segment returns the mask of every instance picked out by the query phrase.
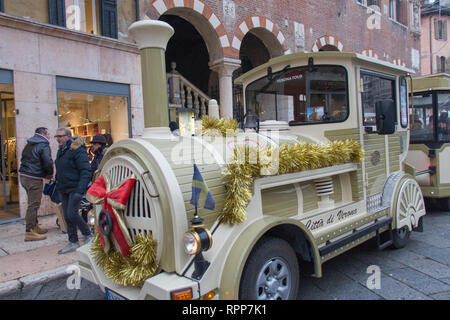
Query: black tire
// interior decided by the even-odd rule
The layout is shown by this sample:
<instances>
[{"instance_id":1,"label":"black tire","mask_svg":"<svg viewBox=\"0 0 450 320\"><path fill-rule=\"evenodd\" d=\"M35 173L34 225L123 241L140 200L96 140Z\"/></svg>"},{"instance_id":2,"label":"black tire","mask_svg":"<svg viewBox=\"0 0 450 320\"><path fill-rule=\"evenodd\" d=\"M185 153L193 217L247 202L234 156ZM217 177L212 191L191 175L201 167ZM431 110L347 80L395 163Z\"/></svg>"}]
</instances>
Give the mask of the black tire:
<instances>
[{"instance_id":1,"label":"black tire","mask_svg":"<svg viewBox=\"0 0 450 320\"><path fill-rule=\"evenodd\" d=\"M297 298L299 278L299 267L297 257L294 251L288 242L279 238L271 237L266 237L257 243L248 257L240 282L239 299L244 300L292 300ZM258 279L264 279L266 285L258 284Z\"/></svg>"},{"instance_id":2,"label":"black tire","mask_svg":"<svg viewBox=\"0 0 450 320\"><path fill-rule=\"evenodd\" d=\"M406 225L404 227L392 231L393 233L393 247L396 249L404 248L408 242L411 232Z\"/></svg>"}]
</instances>

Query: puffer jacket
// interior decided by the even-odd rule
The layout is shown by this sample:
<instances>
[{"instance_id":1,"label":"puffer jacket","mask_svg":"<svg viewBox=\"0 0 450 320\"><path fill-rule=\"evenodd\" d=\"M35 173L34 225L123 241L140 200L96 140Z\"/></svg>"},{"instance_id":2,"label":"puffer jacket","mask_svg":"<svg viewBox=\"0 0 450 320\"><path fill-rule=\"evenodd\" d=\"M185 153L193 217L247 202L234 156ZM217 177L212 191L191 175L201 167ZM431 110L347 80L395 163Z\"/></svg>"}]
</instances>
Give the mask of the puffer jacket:
<instances>
[{"instance_id":1,"label":"puffer jacket","mask_svg":"<svg viewBox=\"0 0 450 320\"><path fill-rule=\"evenodd\" d=\"M88 157L84 143L84 139L81 137L75 137L77 138L68 140L66 144L58 149L58 150L55 162L56 172L56 189L64 193L75 192L82 194L86 192L89 181L90 183L91 174L91 170Z\"/></svg>"},{"instance_id":2,"label":"puffer jacket","mask_svg":"<svg viewBox=\"0 0 450 320\"><path fill-rule=\"evenodd\" d=\"M53 161L51 156L51 152L48 139L43 136L39 134L35 134L35 135L27 140L27 144L23 150L21 158L21 164L19 170L19 175L35 178L51 178L53 175Z\"/></svg>"}]
</instances>

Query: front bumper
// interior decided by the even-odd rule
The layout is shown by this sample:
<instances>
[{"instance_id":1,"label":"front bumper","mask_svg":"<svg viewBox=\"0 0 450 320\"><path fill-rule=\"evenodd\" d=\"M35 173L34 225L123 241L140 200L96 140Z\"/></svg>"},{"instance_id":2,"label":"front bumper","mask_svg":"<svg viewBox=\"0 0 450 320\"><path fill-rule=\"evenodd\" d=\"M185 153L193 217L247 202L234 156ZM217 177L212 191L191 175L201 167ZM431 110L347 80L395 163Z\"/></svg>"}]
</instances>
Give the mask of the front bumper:
<instances>
[{"instance_id":1,"label":"front bumper","mask_svg":"<svg viewBox=\"0 0 450 320\"><path fill-rule=\"evenodd\" d=\"M155 276L147 279L144 283L142 287L127 287L116 284L106 277L102 270L95 262L89 253L89 244L81 247L77 250L78 262L81 273L81 277L98 285L104 293L106 288L110 289L124 297L131 300L171 300L171 292L189 288L192 288L192 299L199 299L199 286L198 282L192 280L174 273L170 273L162 272Z\"/></svg>"}]
</instances>

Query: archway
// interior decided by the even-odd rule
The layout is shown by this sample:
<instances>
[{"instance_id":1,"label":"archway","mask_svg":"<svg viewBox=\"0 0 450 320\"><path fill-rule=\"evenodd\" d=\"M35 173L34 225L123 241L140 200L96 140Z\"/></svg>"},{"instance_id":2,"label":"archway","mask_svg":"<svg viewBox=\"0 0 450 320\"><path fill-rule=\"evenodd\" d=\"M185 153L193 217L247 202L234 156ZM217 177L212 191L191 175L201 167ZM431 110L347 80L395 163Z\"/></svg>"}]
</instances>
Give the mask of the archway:
<instances>
[{"instance_id":1,"label":"archway","mask_svg":"<svg viewBox=\"0 0 450 320\"><path fill-rule=\"evenodd\" d=\"M313 52L324 51L345 51L344 45L343 44L337 37L333 36L330 36L326 35L328 36L323 36L318 39L315 41L311 51Z\"/></svg>"},{"instance_id":2,"label":"archway","mask_svg":"<svg viewBox=\"0 0 450 320\"><path fill-rule=\"evenodd\" d=\"M166 55L166 71L171 72L171 63L176 61L176 69L180 74L205 93L208 94L208 83L210 71L208 64L210 59L208 49L202 36L190 22L179 16L170 14L164 14L158 19L171 25L176 30L174 34L167 44Z\"/></svg>"}]
</instances>

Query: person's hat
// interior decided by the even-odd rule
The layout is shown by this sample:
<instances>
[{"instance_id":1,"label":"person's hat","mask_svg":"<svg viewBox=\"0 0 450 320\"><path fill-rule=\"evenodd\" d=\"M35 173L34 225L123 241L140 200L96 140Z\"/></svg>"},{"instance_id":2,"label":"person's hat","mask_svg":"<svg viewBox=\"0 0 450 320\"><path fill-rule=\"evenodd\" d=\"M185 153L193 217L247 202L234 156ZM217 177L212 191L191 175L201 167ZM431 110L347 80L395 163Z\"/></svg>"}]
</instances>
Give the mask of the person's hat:
<instances>
[{"instance_id":1,"label":"person's hat","mask_svg":"<svg viewBox=\"0 0 450 320\"><path fill-rule=\"evenodd\" d=\"M98 134L94 136L91 142L92 144L97 143L102 144L106 144L106 138L102 135Z\"/></svg>"}]
</instances>

